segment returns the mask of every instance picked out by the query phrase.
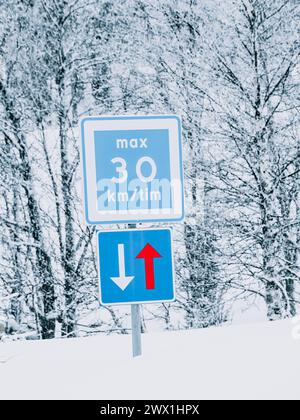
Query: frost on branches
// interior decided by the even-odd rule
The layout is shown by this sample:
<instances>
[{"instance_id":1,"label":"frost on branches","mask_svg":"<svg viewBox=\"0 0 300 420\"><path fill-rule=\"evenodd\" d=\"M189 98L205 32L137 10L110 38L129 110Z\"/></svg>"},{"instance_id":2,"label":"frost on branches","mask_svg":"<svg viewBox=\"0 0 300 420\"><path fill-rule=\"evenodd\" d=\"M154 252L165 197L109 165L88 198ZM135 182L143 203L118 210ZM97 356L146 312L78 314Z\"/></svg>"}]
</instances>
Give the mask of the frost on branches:
<instances>
[{"instance_id":1,"label":"frost on branches","mask_svg":"<svg viewBox=\"0 0 300 420\"><path fill-rule=\"evenodd\" d=\"M78 120L82 115L123 114L179 114L183 120L186 202L186 221L175 228L175 251L177 278L177 301L171 304L143 306L143 330L200 328L238 322L248 318L276 320L293 316L299 311L300 247L299 39L298 34L300 8L298 0L216 0L161 0L88 1L0 0L0 209L0 338L44 339L102 333L127 334L131 325L126 309L99 307L94 229L83 225L79 160Z\"/></svg>"}]
</instances>

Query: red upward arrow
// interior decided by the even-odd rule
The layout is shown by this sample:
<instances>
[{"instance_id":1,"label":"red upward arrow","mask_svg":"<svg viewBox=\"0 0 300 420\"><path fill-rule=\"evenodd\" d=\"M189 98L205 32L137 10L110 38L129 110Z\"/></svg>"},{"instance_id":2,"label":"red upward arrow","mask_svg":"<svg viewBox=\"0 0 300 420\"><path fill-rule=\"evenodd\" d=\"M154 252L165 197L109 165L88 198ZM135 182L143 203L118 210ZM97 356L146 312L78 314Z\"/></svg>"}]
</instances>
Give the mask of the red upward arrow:
<instances>
[{"instance_id":1,"label":"red upward arrow","mask_svg":"<svg viewBox=\"0 0 300 420\"><path fill-rule=\"evenodd\" d=\"M151 290L155 289L154 265L154 258L161 258L162 256L148 243L143 249L136 257L136 258L145 260L145 264L146 284L146 289Z\"/></svg>"}]
</instances>

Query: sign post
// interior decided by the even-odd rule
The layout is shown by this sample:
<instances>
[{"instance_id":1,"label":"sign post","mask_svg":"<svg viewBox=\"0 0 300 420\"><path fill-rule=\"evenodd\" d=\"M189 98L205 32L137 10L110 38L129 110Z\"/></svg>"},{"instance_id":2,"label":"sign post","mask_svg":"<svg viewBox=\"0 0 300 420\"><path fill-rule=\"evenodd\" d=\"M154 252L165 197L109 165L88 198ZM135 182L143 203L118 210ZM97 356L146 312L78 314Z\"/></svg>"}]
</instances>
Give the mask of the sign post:
<instances>
[{"instance_id":1,"label":"sign post","mask_svg":"<svg viewBox=\"0 0 300 420\"><path fill-rule=\"evenodd\" d=\"M131 304L132 335L133 357L141 356L141 320L140 303L157 303L174 301L175 296L174 283L174 269L172 243L172 229L166 228L162 229L144 229L102 230L97 232L98 257L100 280L100 299L103 306Z\"/></svg>"},{"instance_id":2,"label":"sign post","mask_svg":"<svg viewBox=\"0 0 300 420\"><path fill-rule=\"evenodd\" d=\"M132 354L134 358L142 355L142 339L141 332L142 328L141 321L141 308L139 304L132 304L131 307L131 315L132 337ZM136 229L136 224L130 224L128 229Z\"/></svg>"},{"instance_id":3,"label":"sign post","mask_svg":"<svg viewBox=\"0 0 300 420\"><path fill-rule=\"evenodd\" d=\"M85 220L87 224L95 225L116 224L128 224L129 230L98 230L97 235L97 243L99 270L100 300L102 305L131 305L132 339L133 357L142 355L141 336L141 304L170 302L175 300L172 229L136 229L136 223L181 222L184 218L183 172L181 136L181 122L178 116L125 116L123 117L88 117L81 120L81 149L85 210Z\"/></svg>"},{"instance_id":4,"label":"sign post","mask_svg":"<svg viewBox=\"0 0 300 420\"><path fill-rule=\"evenodd\" d=\"M137 357L142 355L141 333L141 318L140 305L138 304L132 304L131 307L131 312L132 334L132 341L133 357Z\"/></svg>"}]
</instances>

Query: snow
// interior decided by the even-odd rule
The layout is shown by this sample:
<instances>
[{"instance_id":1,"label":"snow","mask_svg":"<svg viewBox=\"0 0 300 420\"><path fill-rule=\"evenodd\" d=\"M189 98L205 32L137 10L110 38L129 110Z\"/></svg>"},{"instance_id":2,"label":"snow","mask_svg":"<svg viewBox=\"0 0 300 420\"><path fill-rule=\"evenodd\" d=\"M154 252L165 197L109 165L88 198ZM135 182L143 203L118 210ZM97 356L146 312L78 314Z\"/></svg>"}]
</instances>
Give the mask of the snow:
<instances>
[{"instance_id":1,"label":"snow","mask_svg":"<svg viewBox=\"0 0 300 420\"><path fill-rule=\"evenodd\" d=\"M156 333L143 335L143 356L134 360L131 356L131 336L102 336L79 339L57 340L38 342L9 342L0 345L0 399L186 399L210 400L225 399L285 399L300 399L300 334L300 319L272 323L211 329Z\"/></svg>"}]
</instances>

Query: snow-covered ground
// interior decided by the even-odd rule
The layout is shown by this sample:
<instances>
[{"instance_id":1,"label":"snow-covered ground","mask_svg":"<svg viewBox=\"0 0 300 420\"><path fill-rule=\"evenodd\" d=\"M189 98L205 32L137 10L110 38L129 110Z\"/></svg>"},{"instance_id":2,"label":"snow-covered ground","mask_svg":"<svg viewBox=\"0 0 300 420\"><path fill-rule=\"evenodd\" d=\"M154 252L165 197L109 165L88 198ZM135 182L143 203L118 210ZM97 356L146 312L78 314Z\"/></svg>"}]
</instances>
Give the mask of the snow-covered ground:
<instances>
[{"instance_id":1,"label":"snow-covered ground","mask_svg":"<svg viewBox=\"0 0 300 420\"><path fill-rule=\"evenodd\" d=\"M300 341L295 337L300 331L300 322L285 321L280 323L261 324L213 329L149 334L143 336L143 357L136 359L131 359L131 336L102 336L83 339L57 340L40 342L9 342L0 345L0 399L204 399L300 399Z\"/></svg>"}]
</instances>

